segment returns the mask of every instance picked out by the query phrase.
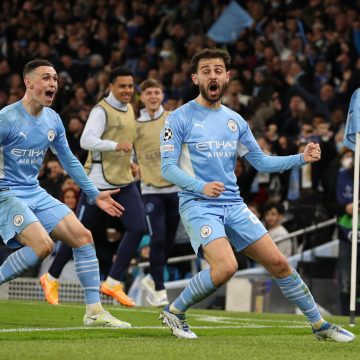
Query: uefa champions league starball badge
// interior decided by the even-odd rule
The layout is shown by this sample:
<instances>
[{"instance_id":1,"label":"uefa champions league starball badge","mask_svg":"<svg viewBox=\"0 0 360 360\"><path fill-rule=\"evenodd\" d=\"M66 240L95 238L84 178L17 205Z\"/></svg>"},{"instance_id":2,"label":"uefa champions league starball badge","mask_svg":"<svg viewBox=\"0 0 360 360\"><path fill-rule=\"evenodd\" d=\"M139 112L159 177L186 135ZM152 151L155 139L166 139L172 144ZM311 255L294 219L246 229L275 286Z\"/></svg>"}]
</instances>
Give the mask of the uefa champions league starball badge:
<instances>
[{"instance_id":1,"label":"uefa champions league starball badge","mask_svg":"<svg viewBox=\"0 0 360 360\"><path fill-rule=\"evenodd\" d=\"M164 141L168 141L172 138L173 134L172 130L169 128L165 128L164 131L163 135L163 139Z\"/></svg>"}]
</instances>

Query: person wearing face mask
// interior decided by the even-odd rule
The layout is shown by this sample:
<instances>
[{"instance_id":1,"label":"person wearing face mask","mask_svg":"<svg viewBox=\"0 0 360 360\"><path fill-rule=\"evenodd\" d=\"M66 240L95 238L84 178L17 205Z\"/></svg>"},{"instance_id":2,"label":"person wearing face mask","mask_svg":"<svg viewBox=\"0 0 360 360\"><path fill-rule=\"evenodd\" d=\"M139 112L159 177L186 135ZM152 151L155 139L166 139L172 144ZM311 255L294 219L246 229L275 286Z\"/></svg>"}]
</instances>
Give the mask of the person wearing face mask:
<instances>
[{"instance_id":1,"label":"person wearing face mask","mask_svg":"<svg viewBox=\"0 0 360 360\"><path fill-rule=\"evenodd\" d=\"M343 211L338 217L338 233L340 242L338 260L338 271L340 290L340 295L341 315L349 315L350 291L351 256L352 248L351 240L352 238L352 226L353 204L353 185L354 173L353 152L349 149L346 148L343 152L340 162L341 166L338 172L337 178L336 195L337 203L342 207ZM357 280L359 280L360 271L358 266ZM357 307L357 315L360 313L358 305ZM358 230L358 243L360 239ZM356 288L359 288L359 281Z\"/></svg>"}]
</instances>

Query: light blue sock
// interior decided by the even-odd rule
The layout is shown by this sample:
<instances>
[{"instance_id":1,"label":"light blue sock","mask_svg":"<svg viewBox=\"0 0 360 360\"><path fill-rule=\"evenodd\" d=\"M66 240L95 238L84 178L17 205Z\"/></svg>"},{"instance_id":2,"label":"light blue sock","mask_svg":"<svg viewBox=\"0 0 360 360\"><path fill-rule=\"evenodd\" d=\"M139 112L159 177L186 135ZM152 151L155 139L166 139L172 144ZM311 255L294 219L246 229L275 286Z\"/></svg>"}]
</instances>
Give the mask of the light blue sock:
<instances>
[{"instance_id":1,"label":"light blue sock","mask_svg":"<svg viewBox=\"0 0 360 360\"><path fill-rule=\"evenodd\" d=\"M210 269L206 269L198 273L191 279L189 283L172 305L179 311L184 312L192 305L199 302L214 292L216 288L211 278Z\"/></svg>"},{"instance_id":2,"label":"light blue sock","mask_svg":"<svg viewBox=\"0 0 360 360\"><path fill-rule=\"evenodd\" d=\"M285 278L279 279L275 279L285 297L290 301L296 304L298 307L304 314L307 318L311 324L315 323L322 319L321 315L317 306L310 291L294 268L293 273Z\"/></svg>"},{"instance_id":3,"label":"light blue sock","mask_svg":"<svg viewBox=\"0 0 360 360\"><path fill-rule=\"evenodd\" d=\"M87 244L77 248L73 248L74 261L75 265L75 270L81 284L84 290L85 296L85 300L86 304L92 304L100 302L100 297L99 293L100 281L99 269L98 258L97 260L95 249L93 244Z\"/></svg>"},{"instance_id":4,"label":"light blue sock","mask_svg":"<svg viewBox=\"0 0 360 360\"><path fill-rule=\"evenodd\" d=\"M42 259L38 257L31 247L26 246L10 254L0 268L0 285L15 278L22 274L26 270L40 263Z\"/></svg>"}]
</instances>

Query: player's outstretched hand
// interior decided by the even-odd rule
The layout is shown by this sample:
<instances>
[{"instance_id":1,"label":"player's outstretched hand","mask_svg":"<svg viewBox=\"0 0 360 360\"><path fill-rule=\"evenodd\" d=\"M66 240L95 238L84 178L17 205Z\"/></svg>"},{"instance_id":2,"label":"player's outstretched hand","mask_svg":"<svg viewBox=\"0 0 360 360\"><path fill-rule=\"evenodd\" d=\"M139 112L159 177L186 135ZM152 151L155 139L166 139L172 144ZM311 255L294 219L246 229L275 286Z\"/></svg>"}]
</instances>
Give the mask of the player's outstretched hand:
<instances>
[{"instance_id":1,"label":"player's outstretched hand","mask_svg":"<svg viewBox=\"0 0 360 360\"><path fill-rule=\"evenodd\" d=\"M215 182L210 182L206 184L205 185L203 189L203 194L209 197L219 197L224 190L225 190L224 185L222 182L213 181Z\"/></svg>"},{"instance_id":2,"label":"player's outstretched hand","mask_svg":"<svg viewBox=\"0 0 360 360\"><path fill-rule=\"evenodd\" d=\"M316 143L310 142L312 143L307 144L303 154L305 162L308 163L312 163L317 161L321 159L321 152L320 145Z\"/></svg>"},{"instance_id":3,"label":"player's outstretched hand","mask_svg":"<svg viewBox=\"0 0 360 360\"><path fill-rule=\"evenodd\" d=\"M112 195L117 193L121 190L120 189L117 189L113 190L109 190L100 192L95 202L98 207L107 213L112 216L120 217L124 211L124 207L114 200L111 196Z\"/></svg>"}]
</instances>

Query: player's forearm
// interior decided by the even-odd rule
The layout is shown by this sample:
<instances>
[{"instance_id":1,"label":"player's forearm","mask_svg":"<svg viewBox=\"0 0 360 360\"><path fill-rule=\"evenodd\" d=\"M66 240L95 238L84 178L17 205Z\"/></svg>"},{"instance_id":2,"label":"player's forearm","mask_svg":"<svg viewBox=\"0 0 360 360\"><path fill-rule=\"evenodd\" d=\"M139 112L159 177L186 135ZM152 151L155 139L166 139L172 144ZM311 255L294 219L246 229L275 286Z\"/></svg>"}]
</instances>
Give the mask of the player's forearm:
<instances>
[{"instance_id":1,"label":"player's forearm","mask_svg":"<svg viewBox=\"0 0 360 360\"><path fill-rule=\"evenodd\" d=\"M206 183L203 181L190 176L178 167L177 164L170 162L166 162L162 161L162 176L168 181L182 188L182 189L190 191L196 193L201 194L203 193L203 189Z\"/></svg>"},{"instance_id":2,"label":"player's forearm","mask_svg":"<svg viewBox=\"0 0 360 360\"><path fill-rule=\"evenodd\" d=\"M115 151L117 143L113 141L109 140L103 140L95 135L90 133L83 133L80 140L80 145L83 149L93 151L105 152L110 151Z\"/></svg>"},{"instance_id":3,"label":"player's forearm","mask_svg":"<svg viewBox=\"0 0 360 360\"><path fill-rule=\"evenodd\" d=\"M94 203L97 197L100 192L94 185L88 177L83 168L81 164L75 156L71 153L67 153L60 156L58 156L60 161L62 165L66 171L87 195L90 203Z\"/></svg>"},{"instance_id":4,"label":"player's forearm","mask_svg":"<svg viewBox=\"0 0 360 360\"><path fill-rule=\"evenodd\" d=\"M106 114L104 109L99 106L95 106L90 113L90 114L80 140L80 146L86 150L103 152L110 151L115 151L117 143L111 140L106 140L102 139L103 134L106 128Z\"/></svg>"},{"instance_id":5,"label":"player's forearm","mask_svg":"<svg viewBox=\"0 0 360 360\"><path fill-rule=\"evenodd\" d=\"M257 171L262 172L281 172L292 168L301 166L305 164L303 154L299 154L286 156L270 156L265 154L261 151L256 151L254 152L248 152L244 157Z\"/></svg>"}]
</instances>

